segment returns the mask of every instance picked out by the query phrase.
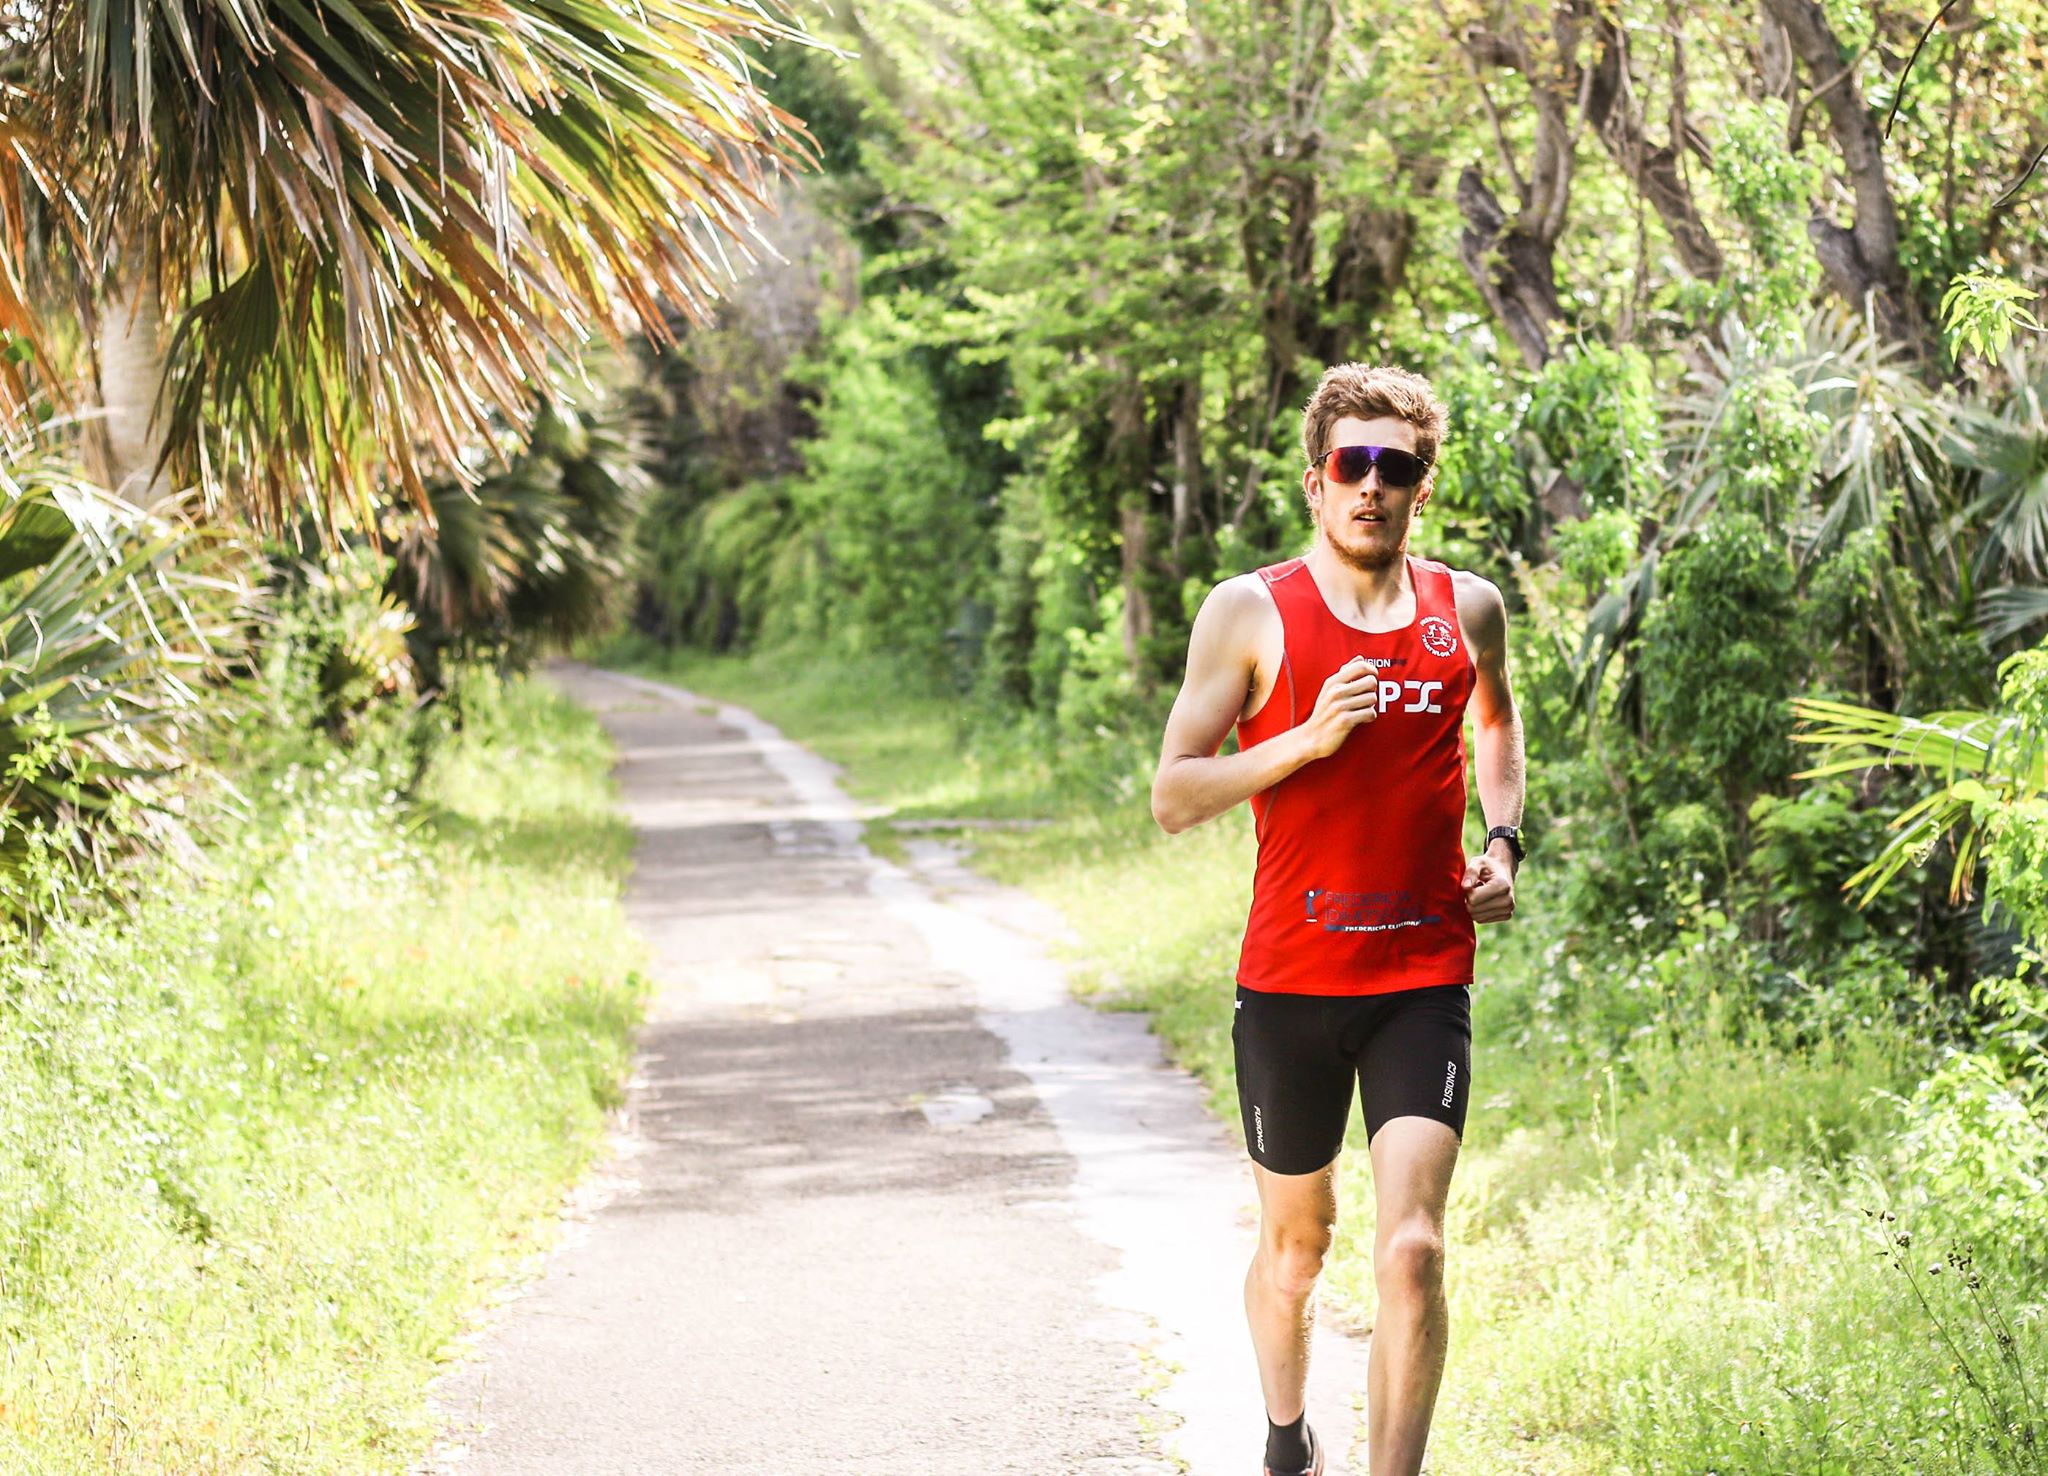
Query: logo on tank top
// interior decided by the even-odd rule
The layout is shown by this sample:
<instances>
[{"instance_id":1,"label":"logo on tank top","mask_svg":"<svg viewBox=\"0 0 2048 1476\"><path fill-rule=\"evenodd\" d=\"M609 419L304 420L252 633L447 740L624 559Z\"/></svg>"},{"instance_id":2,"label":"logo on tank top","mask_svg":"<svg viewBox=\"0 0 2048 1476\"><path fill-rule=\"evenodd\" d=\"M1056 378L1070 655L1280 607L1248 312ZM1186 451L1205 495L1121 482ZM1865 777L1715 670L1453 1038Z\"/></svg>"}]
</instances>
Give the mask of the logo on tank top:
<instances>
[{"instance_id":1,"label":"logo on tank top","mask_svg":"<svg viewBox=\"0 0 2048 1476\"><path fill-rule=\"evenodd\" d=\"M1448 657L1458 649L1457 633L1451 622L1441 617L1431 616L1421 620L1419 630L1421 642L1430 653L1439 657Z\"/></svg>"},{"instance_id":2,"label":"logo on tank top","mask_svg":"<svg viewBox=\"0 0 2048 1476\"><path fill-rule=\"evenodd\" d=\"M1410 891L1378 892L1345 892L1323 889L1309 889L1304 894L1305 921L1329 932L1376 933L1442 923L1442 914L1422 911Z\"/></svg>"}]
</instances>

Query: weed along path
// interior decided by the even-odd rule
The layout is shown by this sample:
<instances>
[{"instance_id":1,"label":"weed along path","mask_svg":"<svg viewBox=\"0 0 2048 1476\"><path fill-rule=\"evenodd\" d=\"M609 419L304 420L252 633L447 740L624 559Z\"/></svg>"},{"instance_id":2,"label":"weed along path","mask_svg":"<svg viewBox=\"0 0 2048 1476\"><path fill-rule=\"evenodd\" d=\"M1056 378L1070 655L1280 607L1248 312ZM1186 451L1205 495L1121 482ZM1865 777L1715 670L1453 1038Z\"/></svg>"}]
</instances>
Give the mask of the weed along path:
<instances>
[{"instance_id":1,"label":"weed along path","mask_svg":"<svg viewBox=\"0 0 2048 1476\"><path fill-rule=\"evenodd\" d=\"M1240 1301L1255 1204L1248 1168L1188 1076L1167 1066L1140 1016L1098 1013L1072 1001L1044 948L1053 922L1028 898L965 873L942 842L913 841L911 870L873 856L829 767L748 713L641 679L567 665L555 679L598 712L618 743L623 804L640 837L629 912L650 944L657 993L643 1028L616 1156L597 1177L613 1186L435 1391L446 1437L432 1469L474 1476L760 1471L822 1473L1144 1473L1240 1476L1257 1471L1265 1427ZM1364 1345L1324 1330L1316 1353L1311 1414L1349 1471L1355 1407L1364 1394Z\"/></svg>"}]
</instances>

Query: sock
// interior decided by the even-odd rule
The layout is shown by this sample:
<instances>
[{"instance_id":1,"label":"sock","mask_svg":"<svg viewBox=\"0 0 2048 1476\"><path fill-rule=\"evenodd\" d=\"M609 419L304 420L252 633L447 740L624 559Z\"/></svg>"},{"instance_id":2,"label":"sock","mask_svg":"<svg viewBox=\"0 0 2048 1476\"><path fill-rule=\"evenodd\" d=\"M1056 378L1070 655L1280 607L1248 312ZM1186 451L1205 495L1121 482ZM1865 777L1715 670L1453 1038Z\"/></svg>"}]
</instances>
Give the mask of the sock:
<instances>
[{"instance_id":1,"label":"sock","mask_svg":"<svg viewBox=\"0 0 2048 1476\"><path fill-rule=\"evenodd\" d=\"M1308 1466L1310 1458L1305 1413L1293 1422L1284 1426L1273 1423L1269 1417L1269 1431L1266 1444L1265 1465L1275 1472L1300 1472Z\"/></svg>"}]
</instances>

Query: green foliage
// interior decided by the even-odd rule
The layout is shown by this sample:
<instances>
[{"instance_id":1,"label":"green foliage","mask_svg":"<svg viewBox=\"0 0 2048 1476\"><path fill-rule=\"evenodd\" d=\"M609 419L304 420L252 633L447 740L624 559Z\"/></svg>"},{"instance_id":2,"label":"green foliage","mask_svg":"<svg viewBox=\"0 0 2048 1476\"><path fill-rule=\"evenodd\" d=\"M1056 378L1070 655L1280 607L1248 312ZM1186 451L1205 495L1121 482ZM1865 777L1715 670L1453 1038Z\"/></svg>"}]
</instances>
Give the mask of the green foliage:
<instances>
[{"instance_id":1,"label":"green foliage","mask_svg":"<svg viewBox=\"0 0 2048 1476\"><path fill-rule=\"evenodd\" d=\"M1441 450L1427 515L1435 529L1454 533L1475 562L1486 563L1497 546L1518 547L1531 520L1534 496L1518 443L1528 397L1488 359L1465 354L1432 377L1432 383L1447 410L1450 428ZM1455 550L1444 547L1441 556L1451 557Z\"/></svg>"},{"instance_id":2,"label":"green foliage","mask_svg":"<svg viewBox=\"0 0 2048 1476\"><path fill-rule=\"evenodd\" d=\"M789 484L793 524L781 536L817 538L824 577L804 592L815 622L852 650L894 650L934 664L948 664L947 633L962 621L969 595L980 596L991 564L987 531L991 515L968 468L952 454L940 426L938 402L930 380L910 357L901 327L885 300L870 300L861 316L846 325L816 369L824 390L815 411L819 433L802 447L805 471Z\"/></svg>"},{"instance_id":3,"label":"green foliage","mask_svg":"<svg viewBox=\"0 0 2048 1476\"><path fill-rule=\"evenodd\" d=\"M1595 343L1575 343L1549 362L1533 382L1526 422L1538 436L1547 457L1579 486L1590 508L1638 511L1648 506L1659 483L1661 456L1659 415L1649 358L1633 345L1611 347Z\"/></svg>"},{"instance_id":4,"label":"green foliage","mask_svg":"<svg viewBox=\"0 0 2048 1476\"><path fill-rule=\"evenodd\" d=\"M1780 540L1752 513L1724 513L1671 553L1661 564L1659 596L1645 617L1640 652L1650 733L1670 749L1690 752L1719 785L1732 807L1745 811L1749 798L1780 782L1792 769L1785 704L1803 670L1806 645L1796 619L1793 572Z\"/></svg>"},{"instance_id":5,"label":"green foliage","mask_svg":"<svg viewBox=\"0 0 2048 1476\"><path fill-rule=\"evenodd\" d=\"M1558 525L1550 542L1564 585L1583 602L1589 603L1627 572L1637 553L1638 517L1624 507L1612 506L1594 511L1584 518Z\"/></svg>"},{"instance_id":6,"label":"green foliage","mask_svg":"<svg viewBox=\"0 0 2048 1476\"><path fill-rule=\"evenodd\" d=\"M1902 765L1927 771L1937 785L1894 821L1898 832L1884 851L1849 881L1867 887L1866 902L1908 866L1925 860L1944 836L1958 830L1949 891L1955 897L1967 891L1980 853L1991 858L1986 906L2004 906L2037 943L2048 937L2048 886L2042 882L2043 795L2048 788L2048 644L2008 658L2001 666L2003 711L1941 711L1917 719L1814 698L1794 699L1793 711L1805 724L1797 739L1824 747L1824 760L1801 777L1819 777L1873 767Z\"/></svg>"},{"instance_id":7,"label":"green foliage","mask_svg":"<svg viewBox=\"0 0 2048 1476\"><path fill-rule=\"evenodd\" d=\"M200 868L151 868L130 908L84 908L31 949L0 941L0 1254L0 1469L133 1476L239 1468L332 1472L403 1469L437 1436L420 1397L477 1296L512 1279L522 1256L550 1238L561 1191L599 1152L645 995L617 893L631 838L611 809L607 747L594 718L531 686L494 690L488 677L467 694L464 734L439 750L420 805L401 802L402 761L246 718L209 755L245 796L246 811L213 827Z\"/></svg>"},{"instance_id":8,"label":"green foliage","mask_svg":"<svg viewBox=\"0 0 2048 1476\"><path fill-rule=\"evenodd\" d=\"M1895 809L1889 805L1861 803L1853 790L1838 780L1810 783L1788 795L1760 794L1750 806L1752 847L1745 866L1770 914L1769 930L1790 962L1821 967L1866 944L1883 939L1895 953L1909 944L1917 918L1916 899L1908 894L1885 897L1881 905L1858 908L1844 891L1848 880L1883 851Z\"/></svg>"},{"instance_id":9,"label":"green foliage","mask_svg":"<svg viewBox=\"0 0 2048 1476\"><path fill-rule=\"evenodd\" d=\"M1798 318L1814 294L1821 273L1805 227L1810 204L1819 192L1823 173L1815 164L1786 150L1786 104L1776 97L1755 101L1735 99L1718 121L1712 173L1732 216L1740 223L1748 250L1746 262L1725 286L1726 298L1767 340L1790 345L1798 336Z\"/></svg>"},{"instance_id":10,"label":"green foliage","mask_svg":"<svg viewBox=\"0 0 2048 1476\"><path fill-rule=\"evenodd\" d=\"M1723 505L1753 513L1770 529L1781 529L1804 509L1810 491L1824 416L1808 407L1807 394L1788 369L1765 365L1729 385L1726 411L1713 430L1713 454L1728 478Z\"/></svg>"},{"instance_id":11,"label":"green foliage","mask_svg":"<svg viewBox=\"0 0 2048 1476\"><path fill-rule=\"evenodd\" d=\"M414 614L386 589L387 560L360 545L293 566L274 599L273 620L262 655L262 691L277 717L290 726L317 727L340 741L351 741L384 703L408 704L415 698L419 679L406 639L414 624Z\"/></svg>"},{"instance_id":12,"label":"green foliage","mask_svg":"<svg viewBox=\"0 0 2048 1476\"><path fill-rule=\"evenodd\" d=\"M1975 560L1975 576L1983 581L2002 580L2021 586L2013 594L2029 592L2038 597L2048 577L2048 356L2025 352L2013 354L2006 392L1959 407L1952 433L1942 448L1958 465L1976 475L1976 494L1961 513L1969 524L1985 530ZM2039 612L2030 620L2023 617L2000 633L2012 634L2039 620Z\"/></svg>"},{"instance_id":13,"label":"green foliage","mask_svg":"<svg viewBox=\"0 0 2048 1476\"><path fill-rule=\"evenodd\" d=\"M1957 354L1965 347L1982 355L1994 365L2010 344L2016 328L2043 332L2043 326L2023 304L2040 295L2018 283L2000 276L1978 272L1959 273L1943 296L1940 309L1951 352Z\"/></svg>"},{"instance_id":14,"label":"green foliage","mask_svg":"<svg viewBox=\"0 0 2048 1476\"><path fill-rule=\"evenodd\" d=\"M1978 981L1971 994L1989 1018L1974 1043L1949 1049L1944 1060L1901 1105L1899 1151L1924 1183L1927 1214L1961 1238L2048 1268L2048 1234L2031 1212L2048 1180L2048 997L2036 973L2048 935L2048 698L2048 644L2010 657L2001 667L2001 712L1943 712L1916 719L1808 700L1794 705L1811 727L1800 738L1824 746L1828 757L1814 772L1823 774L1883 763L1926 769L1937 782L1931 792L1899 816L1897 837L1848 881L1869 884L1866 902L1953 829L1960 829L1951 889L1967 886L1980 852L1985 862L1986 906L2006 910L2031 944L2013 977Z\"/></svg>"},{"instance_id":15,"label":"green foliage","mask_svg":"<svg viewBox=\"0 0 2048 1476\"><path fill-rule=\"evenodd\" d=\"M394 511L385 520L394 552L386 587L414 615L410 645L431 688L444 659L493 651L516 666L528 663L539 650L608 632L624 614L628 551L646 481L631 416L618 390L600 382L581 409L556 399L542 404L524 441L504 435L494 451L507 464L471 487L450 480L427 488L432 517Z\"/></svg>"},{"instance_id":16,"label":"green foliage","mask_svg":"<svg viewBox=\"0 0 2048 1476\"><path fill-rule=\"evenodd\" d=\"M239 653L246 592L232 543L109 498L43 449L11 447L0 470L0 823L0 921L31 923L62 911L117 858L177 842L183 777L196 735L208 724L211 686Z\"/></svg>"},{"instance_id":17,"label":"green foliage","mask_svg":"<svg viewBox=\"0 0 2048 1476\"><path fill-rule=\"evenodd\" d=\"M1907 1096L1894 1096L1902 1120L1894 1151L1917 1187L1914 1202L1928 1221L1961 1242L2035 1267L2048 1268L2048 1226L2038 1209L2048 1188L2048 1056L2043 1056L2037 1033L2029 1056L2013 1061L1998 1051L1949 1049L1944 1058ZM2039 980L2023 977L1981 982L1974 993L1994 1019L2042 1028L2048 997Z\"/></svg>"}]
</instances>

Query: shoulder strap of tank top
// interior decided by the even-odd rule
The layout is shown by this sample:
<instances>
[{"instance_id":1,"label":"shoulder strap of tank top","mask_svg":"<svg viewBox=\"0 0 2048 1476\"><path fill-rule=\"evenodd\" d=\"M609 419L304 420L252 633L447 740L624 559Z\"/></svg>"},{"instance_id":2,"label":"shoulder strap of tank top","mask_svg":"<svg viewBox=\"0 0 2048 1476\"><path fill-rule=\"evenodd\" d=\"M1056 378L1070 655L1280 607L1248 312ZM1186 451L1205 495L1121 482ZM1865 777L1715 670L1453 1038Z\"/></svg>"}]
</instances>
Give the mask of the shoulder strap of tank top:
<instances>
[{"instance_id":1,"label":"shoulder strap of tank top","mask_svg":"<svg viewBox=\"0 0 2048 1476\"><path fill-rule=\"evenodd\" d=\"M1314 587L1312 576L1307 572L1305 558L1297 557L1261 568L1259 572L1283 617L1283 623L1289 625L1303 615L1311 613L1321 597Z\"/></svg>"},{"instance_id":2,"label":"shoulder strap of tank top","mask_svg":"<svg viewBox=\"0 0 2048 1476\"><path fill-rule=\"evenodd\" d=\"M1305 559L1300 556L1262 567L1257 571L1269 588L1279 588L1288 577L1305 564Z\"/></svg>"},{"instance_id":3,"label":"shoulder strap of tank top","mask_svg":"<svg viewBox=\"0 0 2048 1476\"><path fill-rule=\"evenodd\" d=\"M1439 561L1410 556L1411 573L1414 578L1418 607L1418 619L1424 615L1437 615L1452 619L1455 615L1455 586L1451 571L1447 565Z\"/></svg>"}]
</instances>

